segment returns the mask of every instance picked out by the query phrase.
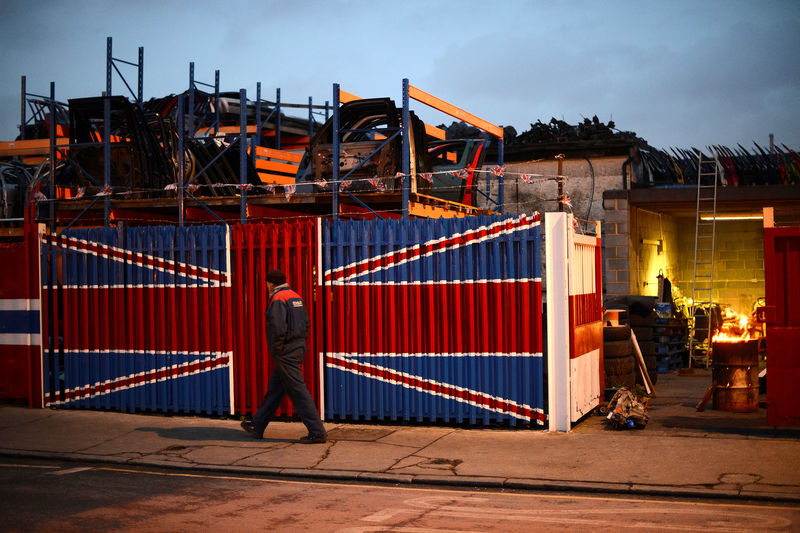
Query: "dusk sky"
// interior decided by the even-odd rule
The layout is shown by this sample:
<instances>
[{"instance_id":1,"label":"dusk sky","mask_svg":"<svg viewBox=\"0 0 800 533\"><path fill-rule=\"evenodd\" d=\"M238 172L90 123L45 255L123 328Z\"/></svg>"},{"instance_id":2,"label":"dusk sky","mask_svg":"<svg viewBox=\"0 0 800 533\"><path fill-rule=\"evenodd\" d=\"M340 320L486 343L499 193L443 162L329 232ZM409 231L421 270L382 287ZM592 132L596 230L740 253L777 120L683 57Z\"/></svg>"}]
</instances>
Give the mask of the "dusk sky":
<instances>
[{"instance_id":1,"label":"dusk sky","mask_svg":"<svg viewBox=\"0 0 800 533\"><path fill-rule=\"evenodd\" d=\"M246 89L251 99L260 80L264 99L273 100L278 87L285 102L306 103L310 95L317 104L331 99L333 82L362 97L389 96L400 102L402 79L496 124L511 125L521 134L534 122L555 117L574 124L595 114L605 123L612 118L619 129L635 132L656 148L767 143L769 134L793 149L800 149L800 4L796 1L541 1L311 1L117 1L3 0L0 4L0 141L16 137L20 114L20 76L26 75L29 93L46 94L54 80L57 100L100 95L105 87L106 37L113 37L114 57L135 62L139 45L144 47L144 99L187 90L191 60L198 80L213 83L214 69L220 69L222 91ZM412 106L429 124L451 123L452 119L415 102ZM113 83L113 94L129 94L116 72ZM123 64L120 68L135 88L136 70Z\"/></svg>"}]
</instances>

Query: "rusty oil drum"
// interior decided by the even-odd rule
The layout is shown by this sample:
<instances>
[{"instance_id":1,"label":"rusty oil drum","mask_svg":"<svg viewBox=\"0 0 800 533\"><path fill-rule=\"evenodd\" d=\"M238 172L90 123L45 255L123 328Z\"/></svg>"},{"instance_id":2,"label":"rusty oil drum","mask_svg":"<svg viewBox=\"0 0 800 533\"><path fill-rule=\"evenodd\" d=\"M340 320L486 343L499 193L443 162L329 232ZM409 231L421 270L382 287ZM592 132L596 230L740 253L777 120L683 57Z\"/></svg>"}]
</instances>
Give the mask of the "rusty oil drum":
<instances>
[{"instance_id":1,"label":"rusty oil drum","mask_svg":"<svg viewBox=\"0 0 800 533\"><path fill-rule=\"evenodd\" d=\"M713 397L713 408L719 410L737 412L753 412L758 410L759 403L758 398L759 389L758 372L758 340L751 340L743 342L715 342L712 347L713 361L712 379L717 385Z\"/></svg>"}]
</instances>

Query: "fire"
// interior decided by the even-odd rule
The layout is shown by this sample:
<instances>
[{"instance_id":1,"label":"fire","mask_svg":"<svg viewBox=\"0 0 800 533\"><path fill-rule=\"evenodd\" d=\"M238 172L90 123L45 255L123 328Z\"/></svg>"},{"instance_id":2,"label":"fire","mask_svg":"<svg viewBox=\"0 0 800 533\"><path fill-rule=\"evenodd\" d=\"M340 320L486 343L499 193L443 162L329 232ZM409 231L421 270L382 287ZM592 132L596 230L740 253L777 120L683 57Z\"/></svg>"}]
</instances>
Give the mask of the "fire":
<instances>
[{"instance_id":1,"label":"fire","mask_svg":"<svg viewBox=\"0 0 800 533\"><path fill-rule=\"evenodd\" d=\"M745 342L756 338L756 334L758 327L754 322L754 317L741 314L734 320L730 322L724 322L720 329L716 332L712 338L712 342L731 342L729 343Z\"/></svg>"}]
</instances>

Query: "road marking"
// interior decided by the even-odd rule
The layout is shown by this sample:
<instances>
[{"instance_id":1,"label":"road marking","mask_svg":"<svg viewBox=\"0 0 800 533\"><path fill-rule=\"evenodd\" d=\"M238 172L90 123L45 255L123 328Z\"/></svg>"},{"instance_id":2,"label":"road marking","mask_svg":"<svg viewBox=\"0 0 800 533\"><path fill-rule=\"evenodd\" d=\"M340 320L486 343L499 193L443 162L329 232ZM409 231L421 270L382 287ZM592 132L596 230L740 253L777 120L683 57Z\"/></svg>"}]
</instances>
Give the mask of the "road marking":
<instances>
[{"instance_id":1,"label":"road marking","mask_svg":"<svg viewBox=\"0 0 800 533\"><path fill-rule=\"evenodd\" d=\"M67 475L84 471L89 470L90 470L94 467L77 467L69 469L56 471L57 472L52 472L51 475Z\"/></svg>"},{"instance_id":2,"label":"road marking","mask_svg":"<svg viewBox=\"0 0 800 533\"><path fill-rule=\"evenodd\" d=\"M495 493L510 497L529 498L542 498L636 503L672 503L677 505L737 508L766 509L800 511L800 506L783 506L744 504L730 502L714 503L710 502L676 501L671 499L639 498L617 498L597 496L567 495L548 494L544 492L530 493L504 492L499 491ZM126 473L163 476L246 481L264 483L310 485L328 486L336 482L290 480L204 474L175 473L139 470L110 467L98 467L97 470L120 472ZM450 495L457 494L486 496L487 492L455 489L451 490L419 487L387 486L356 483L340 483L341 486L361 488L370 488L395 491L400 490L405 491L441 493Z\"/></svg>"},{"instance_id":3,"label":"road marking","mask_svg":"<svg viewBox=\"0 0 800 533\"><path fill-rule=\"evenodd\" d=\"M24 468L47 469L58 469L62 467L56 466L37 465L21 464L10 464L0 463L0 467L17 468Z\"/></svg>"}]
</instances>

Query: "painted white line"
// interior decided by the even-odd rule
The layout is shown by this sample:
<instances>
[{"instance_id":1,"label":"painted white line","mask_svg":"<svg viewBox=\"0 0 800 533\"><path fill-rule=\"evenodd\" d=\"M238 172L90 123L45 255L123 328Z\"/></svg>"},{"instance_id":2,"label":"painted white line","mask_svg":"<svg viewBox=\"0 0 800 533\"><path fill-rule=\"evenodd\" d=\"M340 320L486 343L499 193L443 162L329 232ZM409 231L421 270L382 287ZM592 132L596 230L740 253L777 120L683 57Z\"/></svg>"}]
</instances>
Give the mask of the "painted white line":
<instances>
[{"instance_id":1,"label":"painted white line","mask_svg":"<svg viewBox=\"0 0 800 533\"><path fill-rule=\"evenodd\" d=\"M84 471L89 470L90 470L94 467L76 467L69 469L56 471L51 473L53 475L67 475Z\"/></svg>"}]
</instances>

